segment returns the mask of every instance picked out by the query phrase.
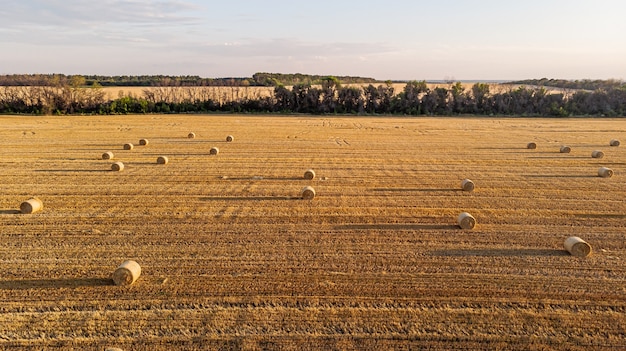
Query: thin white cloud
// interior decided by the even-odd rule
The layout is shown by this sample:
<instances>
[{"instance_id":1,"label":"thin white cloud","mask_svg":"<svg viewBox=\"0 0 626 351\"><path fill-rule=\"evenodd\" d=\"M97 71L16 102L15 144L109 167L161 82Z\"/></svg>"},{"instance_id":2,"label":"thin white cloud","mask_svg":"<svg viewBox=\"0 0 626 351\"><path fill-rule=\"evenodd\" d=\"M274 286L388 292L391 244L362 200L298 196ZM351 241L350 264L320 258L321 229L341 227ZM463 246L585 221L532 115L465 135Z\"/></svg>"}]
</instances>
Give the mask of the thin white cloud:
<instances>
[{"instance_id":1,"label":"thin white cloud","mask_svg":"<svg viewBox=\"0 0 626 351\"><path fill-rule=\"evenodd\" d=\"M80 26L89 26L103 24L171 24L195 23L198 19L192 16L193 11L198 9L198 6L190 2L175 0L152 1L144 0L103 0L95 1L73 0L32 0L18 2L9 6L5 12L11 15L4 17L2 27L46 26L80 29Z\"/></svg>"},{"instance_id":2,"label":"thin white cloud","mask_svg":"<svg viewBox=\"0 0 626 351\"><path fill-rule=\"evenodd\" d=\"M96 45L110 45L158 43L166 38L178 35L187 28L192 28L202 21L194 15L194 11L198 10L198 6L188 1L170 0L158 1L136 0L102 0L97 2L76 0L36 0L16 2L3 10L11 15L4 16L0 28L0 32L10 32L11 34L0 37L0 43L28 43L32 45L43 46L73 45L80 48Z\"/></svg>"}]
</instances>

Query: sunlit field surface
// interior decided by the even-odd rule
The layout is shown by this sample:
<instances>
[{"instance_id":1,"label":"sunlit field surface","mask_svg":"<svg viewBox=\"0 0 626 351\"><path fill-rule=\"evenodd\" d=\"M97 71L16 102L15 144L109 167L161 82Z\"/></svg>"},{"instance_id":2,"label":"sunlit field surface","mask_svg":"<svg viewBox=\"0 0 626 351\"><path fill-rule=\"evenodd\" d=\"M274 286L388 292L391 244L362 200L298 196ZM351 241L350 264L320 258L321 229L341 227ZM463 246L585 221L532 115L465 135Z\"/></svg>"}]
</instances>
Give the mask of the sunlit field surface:
<instances>
[{"instance_id":1,"label":"sunlit field surface","mask_svg":"<svg viewBox=\"0 0 626 351\"><path fill-rule=\"evenodd\" d=\"M204 115L144 115L140 116L0 117L0 348L100 350L110 346L128 350L180 350L421 349L617 350L626 348L626 147L609 147L610 139L626 139L626 119L431 118ZM142 275L131 287L114 286L110 274L128 258L141 264ZM594 247L592 255L577 259L564 250L563 241L577 235ZM44 210L33 214L19 214L20 204L33 196L43 200ZM477 218L474 230L461 230L456 217L465 210ZM317 191L314 200L300 199L300 190L309 184ZM460 184L465 177L475 181L475 192L463 192ZM599 166L613 169L612 178L597 177ZM114 161L124 162L123 172L110 171ZM303 179L307 168L316 171L314 180ZM595 149L606 153L600 160L590 157ZM100 159L106 150L115 153L112 160ZM158 156L168 156L169 164L156 164ZM559 153L561 145L571 146L571 153ZM210 147L219 147L219 155L209 155ZM125 143L135 143L133 150L122 150ZM150 140L148 145L138 146L140 137ZM537 150L526 149L528 142L536 142Z\"/></svg>"}]
</instances>

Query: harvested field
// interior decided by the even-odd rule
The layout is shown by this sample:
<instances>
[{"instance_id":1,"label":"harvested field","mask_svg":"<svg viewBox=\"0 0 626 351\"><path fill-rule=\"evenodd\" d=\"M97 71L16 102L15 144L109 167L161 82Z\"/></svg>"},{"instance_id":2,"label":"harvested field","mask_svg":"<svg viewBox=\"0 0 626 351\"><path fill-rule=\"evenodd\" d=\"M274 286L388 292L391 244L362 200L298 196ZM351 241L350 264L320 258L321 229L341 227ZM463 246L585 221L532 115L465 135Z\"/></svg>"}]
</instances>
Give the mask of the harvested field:
<instances>
[{"instance_id":1,"label":"harvested field","mask_svg":"<svg viewBox=\"0 0 626 351\"><path fill-rule=\"evenodd\" d=\"M26 117L0 116L0 272L0 348L101 350L113 346L124 350L269 349L420 349L619 350L626 346L626 148L604 148L604 159L589 158L590 153L626 133L626 119L375 118L290 116L143 115L90 117L82 116ZM126 259L141 264L141 277L131 286L114 286L111 274ZM101 159L102 153L146 136L151 147L116 153L115 160L126 164L124 172L110 172L110 162ZM591 256L578 259L564 250L564 239L577 235L594 247ZM46 206L35 214L19 214L20 202L37 196ZM461 230L456 222L460 212L470 212L479 224L472 230ZM316 189L315 201L301 201L299 191L309 184ZM480 185L472 192L464 192L458 185L466 177ZM598 178L599 166L613 169L613 178ZM173 161L164 168L153 161L164 154ZM311 168L317 173L313 180L304 179L301 171ZM220 147L220 157L208 156L208 148ZM560 145L571 145L571 154L559 153ZM238 142L228 143L223 136L233 133ZM538 149L526 149L528 139L537 142ZM194 140L186 137L192 129L198 134Z\"/></svg>"}]
</instances>

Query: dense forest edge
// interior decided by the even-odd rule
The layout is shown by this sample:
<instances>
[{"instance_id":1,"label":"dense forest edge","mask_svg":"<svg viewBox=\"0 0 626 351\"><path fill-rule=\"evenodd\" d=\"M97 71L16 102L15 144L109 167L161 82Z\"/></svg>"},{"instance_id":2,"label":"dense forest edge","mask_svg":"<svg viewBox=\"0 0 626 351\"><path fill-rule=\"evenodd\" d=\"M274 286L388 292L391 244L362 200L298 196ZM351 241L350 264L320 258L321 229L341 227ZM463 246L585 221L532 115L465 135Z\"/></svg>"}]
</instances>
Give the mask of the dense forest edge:
<instances>
[{"instance_id":1,"label":"dense forest edge","mask_svg":"<svg viewBox=\"0 0 626 351\"><path fill-rule=\"evenodd\" d=\"M228 78L212 79L193 76L120 76L116 77L68 75L0 75L0 113L41 115L90 114L201 113L287 113L377 115L381 114L446 116L465 115L490 116L544 116L557 117L580 116L626 116L626 84L618 80L593 80L573 81L549 79L527 80L494 85L478 82L468 88L460 82L448 82L432 87L425 81L408 81L401 91L396 91L392 81L381 82L370 78L323 76L295 74L257 73L250 78ZM133 86L146 87L138 97L132 94L109 99L103 90L105 86ZM249 87L268 87L271 91L270 97L245 93ZM231 90L231 99L221 99L211 88L224 87Z\"/></svg>"},{"instance_id":2,"label":"dense forest edge","mask_svg":"<svg viewBox=\"0 0 626 351\"><path fill-rule=\"evenodd\" d=\"M290 74L258 72L251 77L205 78L197 76L140 75L136 76L117 76L83 75L78 76L59 74L44 74L0 75L0 86L53 86L70 82L74 79L83 79L82 84L87 87L97 86L108 87L177 87L181 86L192 87L215 86L236 86L240 87L255 86L273 87L283 85L291 86L301 84L320 85L327 76L302 74L300 73ZM335 76L343 84L379 83L380 82L372 78L347 76Z\"/></svg>"}]
</instances>

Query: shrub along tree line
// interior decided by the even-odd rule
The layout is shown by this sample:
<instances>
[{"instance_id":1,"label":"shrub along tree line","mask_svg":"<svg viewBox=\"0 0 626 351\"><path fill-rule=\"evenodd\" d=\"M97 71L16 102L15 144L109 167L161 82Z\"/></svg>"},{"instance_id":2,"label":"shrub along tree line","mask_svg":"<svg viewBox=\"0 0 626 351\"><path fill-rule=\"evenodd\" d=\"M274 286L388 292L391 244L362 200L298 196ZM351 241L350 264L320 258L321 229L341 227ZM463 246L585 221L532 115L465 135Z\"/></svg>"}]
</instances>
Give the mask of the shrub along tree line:
<instances>
[{"instance_id":1,"label":"shrub along tree line","mask_svg":"<svg viewBox=\"0 0 626 351\"><path fill-rule=\"evenodd\" d=\"M252 97L237 94L234 99L216 101L211 98L211 94L196 87L155 88L145 89L142 97L129 95L107 100L105 94L97 84L85 87L86 77L74 76L68 80L59 80L55 86L0 86L0 113L35 114L119 114L152 113L208 113L212 112L267 113L348 114L430 115L437 116L461 115L552 116L626 116L626 87L622 85L590 91L585 90L550 92L542 87L521 87L492 92L490 84L478 83L466 90L460 82L430 89L425 81L409 81L401 91L396 93L391 82L377 85L371 84L364 86L342 86L340 79L333 77L323 78L319 85L297 84L290 87L279 85L275 87L271 97Z\"/></svg>"}]
</instances>

